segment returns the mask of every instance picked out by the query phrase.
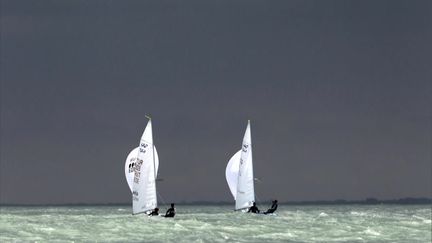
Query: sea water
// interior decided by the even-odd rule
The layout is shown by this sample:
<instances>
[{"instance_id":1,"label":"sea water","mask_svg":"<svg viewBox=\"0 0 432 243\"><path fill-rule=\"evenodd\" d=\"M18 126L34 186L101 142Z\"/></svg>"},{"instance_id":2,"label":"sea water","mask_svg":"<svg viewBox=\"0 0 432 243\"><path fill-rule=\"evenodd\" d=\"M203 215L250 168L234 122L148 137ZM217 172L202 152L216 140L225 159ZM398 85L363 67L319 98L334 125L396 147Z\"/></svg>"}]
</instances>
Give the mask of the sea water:
<instances>
[{"instance_id":1,"label":"sea water","mask_svg":"<svg viewBox=\"0 0 432 243\"><path fill-rule=\"evenodd\" d=\"M431 205L414 205L408 206L386 205L374 205L300 206L280 205L276 215L269 216L234 212L231 206L180 205L176 205L177 214L175 218L149 217L143 214L131 216L131 206L108 206L12 207L8 206L0 207L0 242L145 242L431 242ZM162 212L168 207L161 206Z\"/></svg>"}]
</instances>

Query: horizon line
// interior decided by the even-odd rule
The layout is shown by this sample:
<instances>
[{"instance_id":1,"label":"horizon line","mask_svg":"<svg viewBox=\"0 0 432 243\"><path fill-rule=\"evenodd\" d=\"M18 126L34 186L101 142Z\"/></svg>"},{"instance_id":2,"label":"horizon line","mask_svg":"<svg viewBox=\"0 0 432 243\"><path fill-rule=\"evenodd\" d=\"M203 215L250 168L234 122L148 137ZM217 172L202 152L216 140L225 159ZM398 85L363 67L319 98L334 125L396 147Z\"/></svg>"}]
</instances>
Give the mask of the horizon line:
<instances>
[{"instance_id":1,"label":"horizon line","mask_svg":"<svg viewBox=\"0 0 432 243\"><path fill-rule=\"evenodd\" d=\"M343 199L327 200L308 200L286 201L280 201L279 204L294 205L328 205L361 204L432 204L432 197L404 197L406 198L385 199L369 198L358 200L347 200ZM98 202L94 203L80 202L75 203L0 203L0 206L124 206L131 205L131 202L110 202L106 203ZM193 201L183 201L175 202L175 204L192 205L230 205L234 203L234 201L220 201L198 200ZM271 203L272 200L265 200L263 201L257 202L258 204ZM160 203L160 205L168 205L171 203Z\"/></svg>"}]
</instances>

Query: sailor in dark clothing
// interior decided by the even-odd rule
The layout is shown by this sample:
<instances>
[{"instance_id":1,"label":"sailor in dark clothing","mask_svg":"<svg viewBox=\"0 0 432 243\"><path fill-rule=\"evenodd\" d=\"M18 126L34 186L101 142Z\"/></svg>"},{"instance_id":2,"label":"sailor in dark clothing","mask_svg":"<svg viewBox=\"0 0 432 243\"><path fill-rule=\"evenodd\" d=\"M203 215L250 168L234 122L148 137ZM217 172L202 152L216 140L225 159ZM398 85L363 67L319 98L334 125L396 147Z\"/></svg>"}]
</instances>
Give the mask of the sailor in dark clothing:
<instances>
[{"instance_id":1,"label":"sailor in dark clothing","mask_svg":"<svg viewBox=\"0 0 432 243\"><path fill-rule=\"evenodd\" d=\"M248 213L252 212L253 213L259 213L260 211L257 207L255 202L254 202L252 207L249 208Z\"/></svg>"},{"instance_id":2,"label":"sailor in dark clothing","mask_svg":"<svg viewBox=\"0 0 432 243\"><path fill-rule=\"evenodd\" d=\"M174 203L171 203L171 207L167 210L165 216L163 217L173 217L175 216L175 212Z\"/></svg>"},{"instance_id":3,"label":"sailor in dark clothing","mask_svg":"<svg viewBox=\"0 0 432 243\"><path fill-rule=\"evenodd\" d=\"M159 213L159 208L154 208L156 209L152 210L153 211L149 214L147 215L152 216L158 216L159 215L158 211Z\"/></svg>"},{"instance_id":4,"label":"sailor in dark clothing","mask_svg":"<svg viewBox=\"0 0 432 243\"><path fill-rule=\"evenodd\" d=\"M264 213L264 214L268 214L273 213L277 210L278 205L277 202L279 201L275 200L273 201L272 202L271 208L270 208L265 212Z\"/></svg>"}]
</instances>

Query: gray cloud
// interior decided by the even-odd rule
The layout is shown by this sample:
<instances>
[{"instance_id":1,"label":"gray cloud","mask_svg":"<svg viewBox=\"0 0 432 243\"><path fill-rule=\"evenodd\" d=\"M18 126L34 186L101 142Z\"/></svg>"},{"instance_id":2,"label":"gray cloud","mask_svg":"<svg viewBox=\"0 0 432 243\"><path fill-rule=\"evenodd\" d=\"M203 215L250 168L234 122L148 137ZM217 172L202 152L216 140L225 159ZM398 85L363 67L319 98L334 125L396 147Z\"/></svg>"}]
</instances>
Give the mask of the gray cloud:
<instances>
[{"instance_id":1,"label":"gray cloud","mask_svg":"<svg viewBox=\"0 0 432 243\"><path fill-rule=\"evenodd\" d=\"M165 180L158 187L161 195L168 201L232 200L223 175L227 161L240 146L247 119L252 119L255 175L264 181L255 187L260 199L278 198L282 200L345 199L359 199L371 196L386 198L413 196L431 196L431 121L430 104L431 3L427 1L270 1L189 1L180 3L176 1L5 1L1 3L1 142L0 203L17 203L129 202L130 195L123 173L124 160L131 149L136 146L146 123L145 114L151 114L154 120L154 134L161 161L159 172Z\"/></svg>"}]
</instances>

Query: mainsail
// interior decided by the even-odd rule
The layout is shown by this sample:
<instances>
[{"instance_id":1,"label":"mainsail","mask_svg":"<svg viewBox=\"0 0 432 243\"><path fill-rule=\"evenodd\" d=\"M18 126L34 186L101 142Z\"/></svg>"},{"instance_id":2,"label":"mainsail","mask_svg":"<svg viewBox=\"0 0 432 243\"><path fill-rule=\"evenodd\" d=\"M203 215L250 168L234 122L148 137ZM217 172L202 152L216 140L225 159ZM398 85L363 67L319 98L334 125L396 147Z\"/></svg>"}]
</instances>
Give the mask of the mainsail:
<instances>
[{"instance_id":1,"label":"mainsail","mask_svg":"<svg viewBox=\"0 0 432 243\"><path fill-rule=\"evenodd\" d=\"M157 169L155 160L156 154L155 149L153 143L152 128L151 119L150 119L144 131L139 144L138 151L137 159L135 163L134 175L132 189L133 214L136 214L146 212L152 210L157 207L156 181Z\"/></svg>"},{"instance_id":2,"label":"mainsail","mask_svg":"<svg viewBox=\"0 0 432 243\"><path fill-rule=\"evenodd\" d=\"M239 210L247 208L251 206L255 200L254 185L253 169L252 156L252 147L250 126L250 122L249 120L244 137L241 150L236 153L230 160L226 168L226 179L231 192L236 202L235 205L235 210Z\"/></svg>"}]
</instances>

